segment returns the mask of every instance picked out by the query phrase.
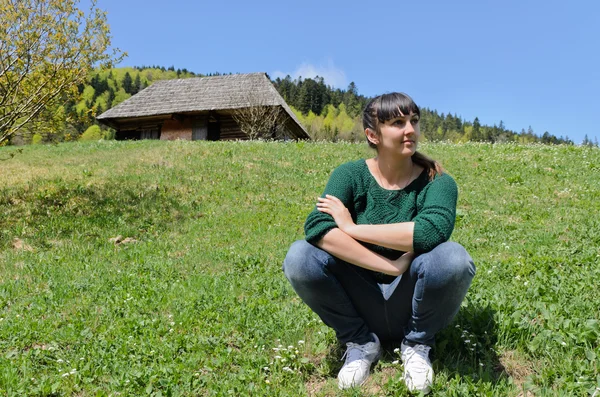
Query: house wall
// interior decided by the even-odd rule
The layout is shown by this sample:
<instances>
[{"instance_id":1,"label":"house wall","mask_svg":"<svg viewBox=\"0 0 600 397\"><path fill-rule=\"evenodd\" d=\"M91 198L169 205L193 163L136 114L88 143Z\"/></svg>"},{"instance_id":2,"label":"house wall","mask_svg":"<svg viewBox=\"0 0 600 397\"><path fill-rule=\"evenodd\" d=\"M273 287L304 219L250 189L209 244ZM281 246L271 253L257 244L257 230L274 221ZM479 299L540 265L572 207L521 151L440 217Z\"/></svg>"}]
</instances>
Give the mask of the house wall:
<instances>
[{"instance_id":1,"label":"house wall","mask_svg":"<svg viewBox=\"0 0 600 397\"><path fill-rule=\"evenodd\" d=\"M186 119L181 122L174 120L166 120L163 125L161 130L160 139L163 140L175 140L179 139L186 140L192 140L192 119Z\"/></svg>"}]
</instances>

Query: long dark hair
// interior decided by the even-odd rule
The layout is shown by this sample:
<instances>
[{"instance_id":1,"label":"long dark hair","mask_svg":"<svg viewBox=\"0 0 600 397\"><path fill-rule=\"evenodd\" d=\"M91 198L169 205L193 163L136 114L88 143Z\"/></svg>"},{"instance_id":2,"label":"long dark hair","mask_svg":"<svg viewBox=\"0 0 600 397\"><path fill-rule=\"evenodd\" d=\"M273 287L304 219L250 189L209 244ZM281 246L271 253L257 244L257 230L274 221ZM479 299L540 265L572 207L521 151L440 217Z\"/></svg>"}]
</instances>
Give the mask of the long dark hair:
<instances>
[{"instance_id":1,"label":"long dark hair","mask_svg":"<svg viewBox=\"0 0 600 397\"><path fill-rule=\"evenodd\" d=\"M420 118L420 110L411 97L403 93L394 92L381 95L372 99L366 106L363 112L363 127L365 130L368 128L380 134L379 125L389 120L412 113L417 114ZM412 162L426 169L430 180L432 180L435 176L443 174L443 168L438 162L417 151L412 155ZM367 141L370 147L376 149L376 145L367 139Z\"/></svg>"}]
</instances>

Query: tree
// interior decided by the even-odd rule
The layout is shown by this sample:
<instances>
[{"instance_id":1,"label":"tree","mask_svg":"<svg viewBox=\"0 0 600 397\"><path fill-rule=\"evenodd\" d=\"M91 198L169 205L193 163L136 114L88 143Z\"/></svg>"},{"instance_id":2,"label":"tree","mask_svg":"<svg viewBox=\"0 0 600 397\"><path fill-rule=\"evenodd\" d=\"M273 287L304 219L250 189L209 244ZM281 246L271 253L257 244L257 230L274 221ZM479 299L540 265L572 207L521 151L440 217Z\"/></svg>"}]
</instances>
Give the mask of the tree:
<instances>
[{"instance_id":1,"label":"tree","mask_svg":"<svg viewBox=\"0 0 600 397\"><path fill-rule=\"evenodd\" d=\"M96 0L92 0L87 14L78 8L79 0L0 0L0 88L0 145L5 142L18 130L44 113L43 110L54 106L59 98L63 100L77 95L77 86L84 82L94 67L108 68L126 55L117 49L109 53L111 39L105 12L97 8Z\"/></svg>"},{"instance_id":2,"label":"tree","mask_svg":"<svg viewBox=\"0 0 600 397\"><path fill-rule=\"evenodd\" d=\"M259 94L250 90L241 98L232 98L231 101L240 103L243 107L236 108L232 112L232 117L239 126L242 131L252 140L260 138L271 138L280 139L283 129L285 113L281 106L275 106L266 104L266 100Z\"/></svg>"},{"instance_id":3,"label":"tree","mask_svg":"<svg viewBox=\"0 0 600 397\"><path fill-rule=\"evenodd\" d=\"M473 123L473 132L472 130L471 140L476 141L481 141L482 139L481 125L479 120L476 116Z\"/></svg>"},{"instance_id":4,"label":"tree","mask_svg":"<svg viewBox=\"0 0 600 397\"><path fill-rule=\"evenodd\" d=\"M133 80L130 75L129 72L126 72L122 81L122 86L125 92L129 94L133 94Z\"/></svg>"}]
</instances>

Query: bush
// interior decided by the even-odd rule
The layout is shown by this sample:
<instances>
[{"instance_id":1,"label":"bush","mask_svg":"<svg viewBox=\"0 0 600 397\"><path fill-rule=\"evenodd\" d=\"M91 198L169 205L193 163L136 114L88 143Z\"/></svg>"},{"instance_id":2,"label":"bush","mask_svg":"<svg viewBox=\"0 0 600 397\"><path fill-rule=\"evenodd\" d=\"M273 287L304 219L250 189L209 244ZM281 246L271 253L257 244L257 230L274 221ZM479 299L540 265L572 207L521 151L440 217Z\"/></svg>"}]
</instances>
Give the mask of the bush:
<instances>
[{"instance_id":1,"label":"bush","mask_svg":"<svg viewBox=\"0 0 600 397\"><path fill-rule=\"evenodd\" d=\"M97 125L92 125L80 136L79 140L82 141L94 141L98 140L103 139L103 134L99 126Z\"/></svg>"},{"instance_id":2,"label":"bush","mask_svg":"<svg viewBox=\"0 0 600 397\"><path fill-rule=\"evenodd\" d=\"M32 140L31 143L34 144L41 144L43 140L43 139L42 135L36 133L32 136Z\"/></svg>"}]
</instances>

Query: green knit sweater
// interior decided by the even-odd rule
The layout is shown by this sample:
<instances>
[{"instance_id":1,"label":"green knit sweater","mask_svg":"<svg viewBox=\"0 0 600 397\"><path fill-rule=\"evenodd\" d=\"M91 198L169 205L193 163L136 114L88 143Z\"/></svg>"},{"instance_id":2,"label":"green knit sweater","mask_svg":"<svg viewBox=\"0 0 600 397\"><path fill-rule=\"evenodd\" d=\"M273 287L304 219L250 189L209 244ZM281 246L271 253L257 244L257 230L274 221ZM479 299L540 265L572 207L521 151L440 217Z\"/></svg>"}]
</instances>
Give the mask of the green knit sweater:
<instances>
[{"instance_id":1,"label":"green knit sweater","mask_svg":"<svg viewBox=\"0 0 600 397\"><path fill-rule=\"evenodd\" d=\"M333 195L341 200L349 210L356 224L387 224L414 221L413 247L416 254L427 252L449 239L454 227L457 201L457 186L452 177L447 174L438 175L431 182L425 170L416 179L403 189L397 190L387 190L381 187L370 172L365 160L361 159L341 165L333 171L323 194ZM316 206L305 221L305 235L308 242L315 244L330 230L337 227L332 217L317 210ZM400 256L402 252L366 243L362 245L390 259L394 259Z\"/></svg>"}]
</instances>

